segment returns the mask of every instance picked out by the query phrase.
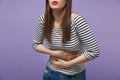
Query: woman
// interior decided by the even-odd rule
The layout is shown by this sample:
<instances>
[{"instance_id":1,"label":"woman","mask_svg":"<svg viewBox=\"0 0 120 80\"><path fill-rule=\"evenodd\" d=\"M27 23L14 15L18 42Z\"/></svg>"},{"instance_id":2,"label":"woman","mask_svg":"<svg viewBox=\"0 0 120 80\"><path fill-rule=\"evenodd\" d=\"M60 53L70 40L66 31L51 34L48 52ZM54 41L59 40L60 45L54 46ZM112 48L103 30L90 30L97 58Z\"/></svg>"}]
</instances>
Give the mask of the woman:
<instances>
[{"instance_id":1,"label":"woman","mask_svg":"<svg viewBox=\"0 0 120 80\"><path fill-rule=\"evenodd\" d=\"M46 10L44 15L39 16L38 22L37 23L32 45L33 45L33 48L38 52L39 52L50 55L49 59L47 63L45 71L43 76L43 80L86 80L86 77L85 72L86 72L84 63L88 61L92 60L97 57L98 57L99 53L99 51L96 40L95 39L93 33L85 20L80 14L73 13L71 10L72 0L46 0ZM47 43L49 48L42 44L43 40L44 39L45 39ZM84 49L85 47L85 51Z\"/></svg>"}]
</instances>

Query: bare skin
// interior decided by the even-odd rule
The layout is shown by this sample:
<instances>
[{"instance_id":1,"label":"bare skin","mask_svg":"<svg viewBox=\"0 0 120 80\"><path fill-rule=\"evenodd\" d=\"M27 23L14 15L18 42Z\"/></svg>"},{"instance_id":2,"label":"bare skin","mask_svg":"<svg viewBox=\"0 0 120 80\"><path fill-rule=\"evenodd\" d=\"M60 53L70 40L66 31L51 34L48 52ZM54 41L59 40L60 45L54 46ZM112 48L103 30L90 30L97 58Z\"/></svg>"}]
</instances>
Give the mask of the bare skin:
<instances>
[{"instance_id":1,"label":"bare skin","mask_svg":"<svg viewBox=\"0 0 120 80\"><path fill-rule=\"evenodd\" d=\"M38 52L43 52L41 53L47 54L52 56L52 58L57 59L61 59L66 61L71 60L77 57L79 55L75 52L77 51L73 51L59 50L51 50L42 44L41 44L37 46L36 49Z\"/></svg>"}]
</instances>

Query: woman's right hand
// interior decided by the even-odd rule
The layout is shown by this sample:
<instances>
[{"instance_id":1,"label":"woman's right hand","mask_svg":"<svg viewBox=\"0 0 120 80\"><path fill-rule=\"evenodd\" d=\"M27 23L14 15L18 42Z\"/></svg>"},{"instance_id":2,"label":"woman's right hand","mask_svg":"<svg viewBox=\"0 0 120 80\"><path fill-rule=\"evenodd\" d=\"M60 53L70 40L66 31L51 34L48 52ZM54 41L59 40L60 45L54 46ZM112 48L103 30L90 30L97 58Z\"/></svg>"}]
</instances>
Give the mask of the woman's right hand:
<instances>
[{"instance_id":1,"label":"woman's right hand","mask_svg":"<svg viewBox=\"0 0 120 80\"><path fill-rule=\"evenodd\" d=\"M66 61L71 60L77 57L78 56L77 51L72 51L60 50L53 50L51 53L51 55L52 57L61 59L66 60Z\"/></svg>"}]
</instances>

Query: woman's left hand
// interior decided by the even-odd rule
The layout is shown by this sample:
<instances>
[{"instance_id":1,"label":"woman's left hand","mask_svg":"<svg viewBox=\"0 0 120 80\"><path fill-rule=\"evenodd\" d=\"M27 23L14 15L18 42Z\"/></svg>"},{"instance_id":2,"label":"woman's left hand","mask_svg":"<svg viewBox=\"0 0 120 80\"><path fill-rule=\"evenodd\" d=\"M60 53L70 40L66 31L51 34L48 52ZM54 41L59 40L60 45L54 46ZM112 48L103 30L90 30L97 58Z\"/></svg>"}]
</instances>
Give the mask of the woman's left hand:
<instances>
[{"instance_id":1,"label":"woman's left hand","mask_svg":"<svg viewBox=\"0 0 120 80\"><path fill-rule=\"evenodd\" d=\"M69 67L68 63L69 62L62 59L56 58L52 58L52 64L53 64L55 68L64 68Z\"/></svg>"}]
</instances>

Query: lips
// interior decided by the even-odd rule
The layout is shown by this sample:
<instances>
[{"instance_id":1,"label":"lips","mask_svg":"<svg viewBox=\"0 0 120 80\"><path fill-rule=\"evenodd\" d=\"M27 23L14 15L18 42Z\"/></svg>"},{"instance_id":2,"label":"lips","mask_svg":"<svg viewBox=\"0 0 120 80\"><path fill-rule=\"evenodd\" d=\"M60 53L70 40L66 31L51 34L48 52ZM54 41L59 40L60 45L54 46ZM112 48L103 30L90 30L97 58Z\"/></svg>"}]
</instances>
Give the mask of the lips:
<instances>
[{"instance_id":1,"label":"lips","mask_svg":"<svg viewBox=\"0 0 120 80\"><path fill-rule=\"evenodd\" d=\"M53 1L52 3L53 5L57 5L59 3L57 1Z\"/></svg>"}]
</instances>

